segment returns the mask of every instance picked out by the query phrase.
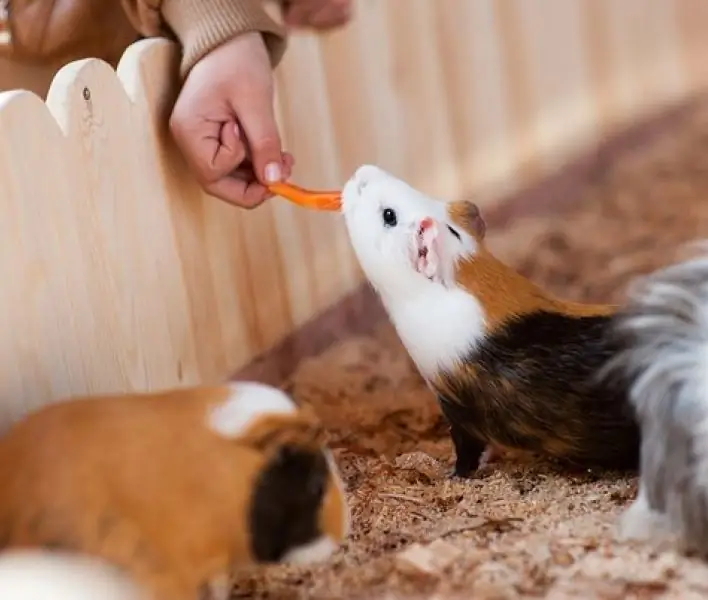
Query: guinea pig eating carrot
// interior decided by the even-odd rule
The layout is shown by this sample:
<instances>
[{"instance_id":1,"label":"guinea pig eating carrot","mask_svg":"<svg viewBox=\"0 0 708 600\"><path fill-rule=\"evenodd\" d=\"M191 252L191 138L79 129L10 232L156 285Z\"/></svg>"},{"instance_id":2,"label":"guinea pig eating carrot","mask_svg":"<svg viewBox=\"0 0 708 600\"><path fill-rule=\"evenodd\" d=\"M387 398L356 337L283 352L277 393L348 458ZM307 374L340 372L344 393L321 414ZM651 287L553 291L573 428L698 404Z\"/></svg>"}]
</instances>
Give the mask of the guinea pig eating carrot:
<instances>
[{"instance_id":1,"label":"guinea pig eating carrot","mask_svg":"<svg viewBox=\"0 0 708 600\"><path fill-rule=\"evenodd\" d=\"M610 333L614 306L580 304L555 298L495 258L485 246L485 222L474 202L438 202L381 169L367 164L356 171L342 190L342 210L353 249L366 277L378 293L400 339L435 395L448 422L456 454L455 475L466 477L475 471L495 449L512 449L545 454L578 466L637 468L640 432L627 399L627 387L620 381L609 382L597 376L606 361L618 351L618 341Z\"/></svg>"},{"instance_id":2,"label":"guinea pig eating carrot","mask_svg":"<svg viewBox=\"0 0 708 600\"><path fill-rule=\"evenodd\" d=\"M216 599L228 597L228 577L233 568L260 563L292 562L302 564L327 559L339 546L349 532L349 514L342 484L319 421L278 389L256 383L240 382L234 384L141 394L72 399L58 402L27 416L0 439L0 546L4 551L39 550L74 553L96 559L123 572L151 600L195 600L205 593ZM2 557L0 553L0 586L2 590Z\"/></svg>"}]
</instances>

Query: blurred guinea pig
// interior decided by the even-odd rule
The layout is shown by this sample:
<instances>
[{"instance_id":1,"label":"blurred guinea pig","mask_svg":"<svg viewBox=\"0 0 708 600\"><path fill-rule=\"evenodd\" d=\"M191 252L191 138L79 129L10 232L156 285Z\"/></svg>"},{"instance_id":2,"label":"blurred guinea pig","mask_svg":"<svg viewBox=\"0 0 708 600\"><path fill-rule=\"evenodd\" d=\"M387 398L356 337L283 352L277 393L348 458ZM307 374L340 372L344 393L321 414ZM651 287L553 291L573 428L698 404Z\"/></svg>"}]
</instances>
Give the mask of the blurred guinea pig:
<instances>
[{"instance_id":1,"label":"blurred guinea pig","mask_svg":"<svg viewBox=\"0 0 708 600\"><path fill-rule=\"evenodd\" d=\"M7 552L19 550L47 551L51 554L25 556L26 571L48 569L88 588L100 579L116 590L115 577L104 570L110 566L127 577L137 588L126 587L122 598L154 600L195 600L199 598L227 598L232 569L255 564L284 562L304 564L326 560L339 547L349 533L349 513L342 480L326 443L326 433L317 418L277 388L250 382L238 382L220 386L191 388L150 393L66 399L38 410L14 425L0 441L0 562L0 591L7 576ZM52 553L69 553L103 561L94 568L67 562ZM3 600L29 597L2 594Z\"/></svg>"},{"instance_id":2,"label":"blurred guinea pig","mask_svg":"<svg viewBox=\"0 0 708 600\"><path fill-rule=\"evenodd\" d=\"M695 253L638 279L631 289L627 307L617 315L616 329L625 347L608 365L606 373L620 373L630 381L630 399L641 426L641 466L637 497L618 520L620 538L645 540L675 538L680 549L708 558L708 241L694 246Z\"/></svg>"}]
</instances>

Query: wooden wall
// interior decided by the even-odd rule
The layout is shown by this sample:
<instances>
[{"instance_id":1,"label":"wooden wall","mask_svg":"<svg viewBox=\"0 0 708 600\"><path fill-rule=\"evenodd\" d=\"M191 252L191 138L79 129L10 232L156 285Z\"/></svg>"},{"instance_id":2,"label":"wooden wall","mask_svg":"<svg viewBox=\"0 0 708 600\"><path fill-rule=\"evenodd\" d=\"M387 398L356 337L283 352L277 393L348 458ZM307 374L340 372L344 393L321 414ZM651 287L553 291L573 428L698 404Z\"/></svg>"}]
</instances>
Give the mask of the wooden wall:
<instances>
[{"instance_id":1,"label":"wooden wall","mask_svg":"<svg viewBox=\"0 0 708 600\"><path fill-rule=\"evenodd\" d=\"M617 129L691 95L708 85L708 4L703 0L358 0L355 22L344 30L317 38L303 35L294 39L278 74L280 114L285 141L298 160L294 177L306 186L338 186L360 163L377 163L428 192L449 198L475 194L483 205L559 167L571 155L594 144ZM313 219L293 213L294 227L273 219L284 240L287 276L279 287L286 290L293 327L352 287L357 276L340 229L332 231L331 219Z\"/></svg>"},{"instance_id":2,"label":"wooden wall","mask_svg":"<svg viewBox=\"0 0 708 600\"><path fill-rule=\"evenodd\" d=\"M115 74L105 63L89 60L68 65L57 74L46 104L28 92L6 92L0 98L0 273L5 284L0 295L2 322L0 397L8 400L0 421L61 395L182 385L226 377L356 287L361 280L338 216L305 211L278 199L253 212L240 211L201 194L169 142L163 125L175 89L170 77L177 57L174 46L154 39L132 46ZM286 146L296 157L295 181L311 187L339 186L360 163L377 163L428 192L446 198L475 193L483 205L559 166L566 158L627 123L687 97L708 85L708 4L703 0L358 0L356 19L347 29L326 36L296 36L277 75L278 111Z\"/></svg>"}]
</instances>

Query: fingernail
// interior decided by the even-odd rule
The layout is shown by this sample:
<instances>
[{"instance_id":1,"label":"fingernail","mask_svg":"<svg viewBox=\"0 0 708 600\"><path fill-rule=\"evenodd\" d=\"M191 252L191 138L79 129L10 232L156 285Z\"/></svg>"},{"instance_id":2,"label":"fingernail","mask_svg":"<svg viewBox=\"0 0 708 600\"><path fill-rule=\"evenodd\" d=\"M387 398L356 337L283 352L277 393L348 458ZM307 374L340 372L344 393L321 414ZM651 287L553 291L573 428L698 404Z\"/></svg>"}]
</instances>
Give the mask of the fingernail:
<instances>
[{"instance_id":1,"label":"fingernail","mask_svg":"<svg viewBox=\"0 0 708 600\"><path fill-rule=\"evenodd\" d=\"M281 167L280 164L274 162L268 164L265 169L265 178L267 183L275 183L280 181L282 177Z\"/></svg>"},{"instance_id":2,"label":"fingernail","mask_svg":"<svg viewBox=\"0 0 708 600\"><path fill-rule=\"evenodd\" d=\"M238 123L234 124L234 131L237 139L240 140L241 138L241 129Z\"/></svg>"}]
</instances>

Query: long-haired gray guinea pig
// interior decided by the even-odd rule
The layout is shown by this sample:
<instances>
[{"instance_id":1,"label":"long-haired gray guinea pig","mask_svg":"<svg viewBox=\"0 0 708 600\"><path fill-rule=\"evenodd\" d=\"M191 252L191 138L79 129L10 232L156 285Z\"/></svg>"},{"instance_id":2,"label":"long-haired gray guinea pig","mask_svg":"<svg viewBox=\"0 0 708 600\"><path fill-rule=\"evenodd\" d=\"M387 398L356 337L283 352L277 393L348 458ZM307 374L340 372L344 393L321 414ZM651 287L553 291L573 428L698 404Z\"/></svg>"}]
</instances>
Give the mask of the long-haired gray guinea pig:
<instances>
[{"instance_id":1,"label":"long-haired gray guinea pig","mask_svg":"<svg viewBox=\"0 0 708 600\"><path fill-rule=\"evenodd\" d=\"M708 556L708 244L702 244L701 253L655 272L638 281L631 290L627 307L617 315L617 331L623 339L624 350L608 365L608 371L619 372L629 377L630 399L641 427L640 479L636 499L620 518L618 528L621 539L677 538L682 550Z\"/></svg>"}]
</instances>

